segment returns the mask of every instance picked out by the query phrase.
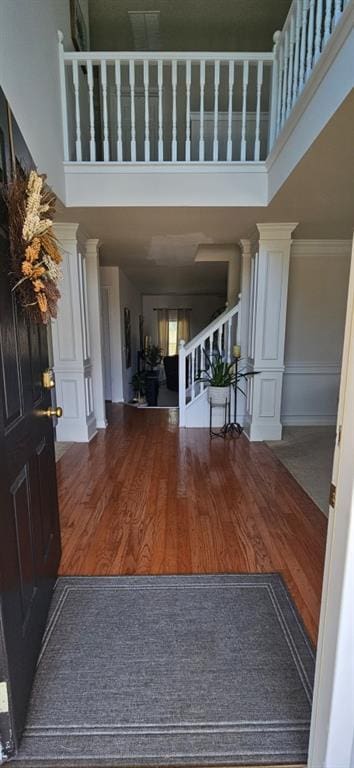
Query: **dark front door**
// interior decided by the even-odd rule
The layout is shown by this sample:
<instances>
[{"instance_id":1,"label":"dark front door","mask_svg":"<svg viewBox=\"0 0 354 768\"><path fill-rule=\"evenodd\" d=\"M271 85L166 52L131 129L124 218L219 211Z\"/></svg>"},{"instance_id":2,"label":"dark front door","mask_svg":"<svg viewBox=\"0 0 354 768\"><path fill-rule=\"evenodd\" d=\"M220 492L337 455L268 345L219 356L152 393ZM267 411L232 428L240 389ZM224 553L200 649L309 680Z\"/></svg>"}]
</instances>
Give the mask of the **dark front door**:
<instances>
[{"instance_id":1,"label":"dark front door","mask_svg":"<svg viewBox=\"0 0 354 768\"><path fill-rule=\"evenodd\" d=\"M60 539L52 419L44 413L51 405L50 390L42 388L42 373L48 366L47 332L44 325L29 324L18 306L9 281L9 244L7 232L7 213L0 194L0 583L1 593L0 616L0 732L3 752L10 754L16 749L23 728L30 691L60 556ZM33 164L21 135L14 121L10 130L5 98L0 90L0 180L2 184L9 180L15 166L30 169ZM6 712L6 696L8 696L9 712Z\"/></svg>"}]
</instances>

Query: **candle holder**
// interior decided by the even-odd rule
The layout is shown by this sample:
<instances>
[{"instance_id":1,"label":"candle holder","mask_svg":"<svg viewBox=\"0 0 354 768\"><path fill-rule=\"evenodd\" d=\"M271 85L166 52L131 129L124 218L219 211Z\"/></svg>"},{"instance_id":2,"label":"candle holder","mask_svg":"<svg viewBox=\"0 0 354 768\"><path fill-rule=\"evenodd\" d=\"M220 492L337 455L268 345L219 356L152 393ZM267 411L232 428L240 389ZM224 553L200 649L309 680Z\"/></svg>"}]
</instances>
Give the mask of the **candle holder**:
<instances>
[{"instance_id":1,"label":"candle holder","mask_svg":"<svg viewBox=\"0 0 354 768\"><path fill-rule=\"evenodd\" d=\"M235 367L235 380L233 384L234 391L233 406L233 420L231 420L231 396L229 402L229 416L227 424L225 426L225 434L229 434L233 437L234 436L240 437L243 431L243 427L237 420L237 400L238 368L238 364L239 356L233 355Z\"/></svg>"}]
</instances>

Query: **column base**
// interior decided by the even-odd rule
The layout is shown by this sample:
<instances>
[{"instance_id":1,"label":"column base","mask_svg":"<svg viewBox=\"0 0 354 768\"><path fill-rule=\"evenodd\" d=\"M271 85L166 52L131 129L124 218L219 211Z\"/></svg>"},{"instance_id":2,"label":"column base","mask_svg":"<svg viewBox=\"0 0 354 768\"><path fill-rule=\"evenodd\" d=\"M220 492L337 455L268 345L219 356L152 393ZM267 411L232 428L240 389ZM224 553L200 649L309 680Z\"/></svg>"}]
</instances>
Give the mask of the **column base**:
<instances>
[{"instance_id":1,"label":"column base","mask_svg":"<svg viewBox=\"0 0 354 768\"><path fill-rule=\"evenodd\" d=\"M249 441L253 442L260 441L277 441L282 439L282 424L272 424L252 423L247 425L244 429L244 434L248 437Z\"/></svg>"}]
</instances>

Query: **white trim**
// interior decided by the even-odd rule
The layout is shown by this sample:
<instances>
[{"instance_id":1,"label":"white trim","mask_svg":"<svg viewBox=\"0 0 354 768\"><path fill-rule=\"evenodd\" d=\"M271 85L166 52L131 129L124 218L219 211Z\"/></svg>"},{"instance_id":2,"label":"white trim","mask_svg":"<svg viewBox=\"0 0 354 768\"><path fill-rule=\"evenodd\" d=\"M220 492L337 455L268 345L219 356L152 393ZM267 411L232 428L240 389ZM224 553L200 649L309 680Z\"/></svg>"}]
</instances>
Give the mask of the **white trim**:
<instances>
[{"instance_id":1,"label":"white trim","mask_svg":"<svg viewBox=\"0 0 354 768\"><path fill-rule=\"evenodd\" d=\"M285 367L284 371L285 375L339 375L341 370L340 362L336 363L326 362L291 362L285 363Z\"/></svg>"},{"instance_id":2,"label":"white trim","mask_svg":"<svg viewBox=\"0 0 354 768\"><path fill-rule=\"evenodd\" d=\"M224 173L259 173L267 174L265 162L251 161L244 162L238 161L218 161L217 163L209 161L181 161L175 162L164 160L163 163L155 161L135 161L133 162L128 160L120 162L114 161L105 162L101 161L92 162L88 161L78 163L75 161L63 162L65 173L70 174L100 173L104 170L105 174L110 173L126 173L129 168L129 175L143 172L145 175L157 173L201 173L199 174L211 173L216 174L221 172Z\"/></svg>"},{"instance_id":3,"label":"white trim","mask_svg":"<svg viewBox=\"0 0 354 768\"><path fill-rule=\"evenodd\" d=\"M292 241L291 258L296 257L300 258L313 257L342 256L350 258L351 248L351 240L347 239L296 239Z\"/></svg>"},{"instance_id":4,"label":"white trim","mask_svg":"<svg viewBox=\"0 0 354 768\"><path fill-rule=\"evenodd\" d=\"M306 426L334 426L336 423L336 414L330 415L326 414L322 415L307 415L303 415L285 416L281 415L281 422L283 426L297 426L301 427Z\"/></svg>"},{"instance_id":5,"label":"white trim","mask_svg":"<svg viewBox=\"0 0 354 768\"><path fill-rule=\"evenodd\" d=\"M333 470L333 481L336 486L336 497L334 509L330 506L317 655L309 748L308 768L351 768L353 764L354 724L354 657L353 650L354 628L353 595L354 571L354 469L353 465L354 445L353 421L354 417L354 269L353 246L351 270L349 285L338 413L338 425Z\"/></svg>"}]
</instances>

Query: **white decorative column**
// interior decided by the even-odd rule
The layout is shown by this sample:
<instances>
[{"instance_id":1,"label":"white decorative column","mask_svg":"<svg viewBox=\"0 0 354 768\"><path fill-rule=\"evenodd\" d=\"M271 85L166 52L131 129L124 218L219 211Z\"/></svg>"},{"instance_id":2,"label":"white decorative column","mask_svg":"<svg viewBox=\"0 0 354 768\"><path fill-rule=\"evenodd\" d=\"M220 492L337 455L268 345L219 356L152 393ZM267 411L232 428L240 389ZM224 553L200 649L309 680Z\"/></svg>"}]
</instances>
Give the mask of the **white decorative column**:
<instances>
[{"instance_id":1,"label":"white decorative column","mask_svg":"<svg viewBox=\"0 0 354 768\"><path fill-rule=\"evenodd\" d=\"M243 239L240 241L241 245L241 275L240 279L241 305L241 328L240 335L241 355L242 359L246 359L248 356L248 336L249 328L250 306L251 269L252 247L252 241L247 239Z\"/></svg>"},{"instance_id":2,"label":"white decorative column","mask_svg":"<svg viewBox=\"0 0 354 768\"><path fill-rule=\"evenodd\" d=\"M240 282L241 304L240 344L241 348L241 357L238 369L242 370L248 366L248 336L249 328L250 306L251 267L252 247L252 241L247 239L240 240L241 248L241 269ZM237 419L241 424L245 424L246 401L243 395L239 393L237 399Z\"/></svg>"},{"instance_id":3,"label":"white decorative column","mask_svg":"<svg viewBox=\"0 0 354 768\"><path fill-rule=\"evenodd\" d=\"M88 442L96 433L96 422L93 403L93 393L88 314L86 264L86 241L80 234L78 224L57 223L54 229L62 248L63 258L63 279L60 286L61 296L58 308L58 317L52 324L53 352L57 404L63 407L63 416L58 421L56 430L58 441Z\"/></svg>"},{"instance_id":4,"label":"white decorative column","mask_svg":"<svg viewBox=\"0 0 354 768\"><path fill-rule=\"evenodd\" d=\"M250 368L258 373L249 380L247 405L245 421L245 430L251 441L274 440L282 439L282 427L280 418L284 363L284 352L289 266L291 241L291 236L297 223L286 223L270 224L257 224L259 235L258 249L256 244L252 245L249 326L248 331L248 355Z\"/></svg>"},{"instance_id":5,"label":"white decorative column","mask_svg":"<svg viewBox=\"0 0 354 768\"><path fill-rule=\"evenodd\" d=\"M88 303L88 316L91 345L91 357L93 390L94 410L97 428L106 428L107 424L104 391L103 368L102 332L101 319L102 315L101 308L101 294L100 277L99 254L99 240L95 239L88 239L86 242L86 261L87 281Z\"/></svg>"}]
</instances>

